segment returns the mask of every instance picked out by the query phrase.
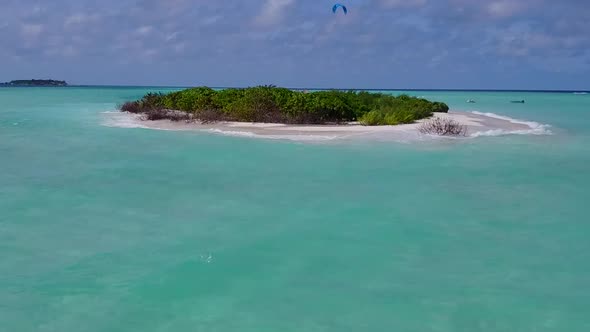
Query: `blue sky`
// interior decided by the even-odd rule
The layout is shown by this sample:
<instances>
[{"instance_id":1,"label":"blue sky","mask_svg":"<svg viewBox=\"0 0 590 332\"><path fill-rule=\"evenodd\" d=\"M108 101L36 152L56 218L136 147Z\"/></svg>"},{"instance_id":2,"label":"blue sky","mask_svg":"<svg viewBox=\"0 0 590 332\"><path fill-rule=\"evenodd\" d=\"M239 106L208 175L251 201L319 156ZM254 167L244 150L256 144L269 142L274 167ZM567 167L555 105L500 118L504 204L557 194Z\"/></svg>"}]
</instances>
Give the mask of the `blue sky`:
<instances>
[{"instance_id":1,"label":"blue sky","mask_svg":"<svg viewBox=\"0 0 590 332\"><path fill-rule=\"evenodd\" d=\"M338 0L349 8L349 15L333 14L331 8L335 1L321 0L103 0L55 0L51 1L0 0L0 81L25 78L47 78L64 79L76 84L247 86L257 84L272 84L295 87L436 88L572 89L590 89L590 3L586 0Z\"/></svg>"}]
</instances>

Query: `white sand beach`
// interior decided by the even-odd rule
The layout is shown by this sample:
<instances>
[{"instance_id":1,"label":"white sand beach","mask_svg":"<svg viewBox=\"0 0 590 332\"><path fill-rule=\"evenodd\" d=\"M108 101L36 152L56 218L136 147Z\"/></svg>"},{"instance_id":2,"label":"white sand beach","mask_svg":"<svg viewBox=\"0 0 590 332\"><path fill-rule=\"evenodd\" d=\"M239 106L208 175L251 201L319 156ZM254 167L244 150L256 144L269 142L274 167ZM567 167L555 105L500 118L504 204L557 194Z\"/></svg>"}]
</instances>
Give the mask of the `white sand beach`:
<instances>
[{"instance_id":1,"label":"white sand beach","mask_svg":"<svg viewBox=\"0 0 590 332\"><path fill-rule=\"evenodd\" d=\"M422 120L412 124L389 126L363 126L357 123L334 125L292 125L268 123L221 122L209 124L174 122L168 120L146 121L142 120L140 115L117 112L106 112L106 125L110 126L132 128L145 128L163 130L195 130L233 136L254 137L270 139L280 139L300 141L317 141L362 139L367 140L416 141L432 139L433 136L421 134L418 129ZM491 113L451 111L447 113L435 113L434 117L449 118L467 126L467 138L471 138L483 136L496 136L514 134L530 134L537 135L550 133L549 126L530 121L519 120Z\"/></svg>"}]
</instances>

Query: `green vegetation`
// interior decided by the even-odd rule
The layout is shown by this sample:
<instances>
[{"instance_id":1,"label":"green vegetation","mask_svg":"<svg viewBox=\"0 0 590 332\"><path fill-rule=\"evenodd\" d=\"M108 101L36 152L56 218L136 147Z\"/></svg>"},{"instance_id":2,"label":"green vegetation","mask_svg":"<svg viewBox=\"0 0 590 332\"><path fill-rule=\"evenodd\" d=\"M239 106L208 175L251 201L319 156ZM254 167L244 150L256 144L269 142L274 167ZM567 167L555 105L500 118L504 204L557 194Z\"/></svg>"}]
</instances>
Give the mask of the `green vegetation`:
<instances>
[{"instance_id":1,"label":"green vegetation","mask_svg":"<svg viewBox=\"0 0 590 332\"><path fill-rule=\"evenodd\" d=\"M145 114L147 120L164 119L208 122L221 121L260 122L269 122L299 124L314 124L339 123L357 121L364 125L393 125L413 122L431 116L433 112L447 112L449 108L446 104L403 95L397 97L380 93L330 90L309 93L271 86L260 86L248 88L216 90L206 87L199 87L166 94L149 93L139 100L125 103L119 108L126 112Z\"/></svg>"},{"instance_id":2,"label":"green vegetation","mask_svg":"<svg viewBox=\"0 0 590 332\"><path fill-rule=\"evenodd\" d=\"M67 81L47 80L39 80L34 79L30 80L15 80L8 82L4 83L0 83L0 86L65 86L69 85L65 82Z\"/></svg>"}]
</instances>

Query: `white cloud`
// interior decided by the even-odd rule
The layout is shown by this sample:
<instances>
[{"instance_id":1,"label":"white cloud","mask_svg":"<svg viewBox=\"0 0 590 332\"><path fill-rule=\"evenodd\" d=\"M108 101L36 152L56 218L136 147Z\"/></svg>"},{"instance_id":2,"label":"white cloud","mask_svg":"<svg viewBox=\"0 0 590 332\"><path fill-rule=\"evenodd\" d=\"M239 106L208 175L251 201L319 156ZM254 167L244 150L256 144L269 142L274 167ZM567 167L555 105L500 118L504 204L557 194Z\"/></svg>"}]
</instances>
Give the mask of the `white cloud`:
<instances>
[{"instance_id":1,"label":"white cloud","mask_svg":"<svg viewBox=\"0 0 590 332\"><path fill-rule=\"evenodd\" d=\"M74 47L70 45L64 45L66 46L50 48L44 51L44 54L48 56L73 57L78 55L79 54L79 50Z\"/></svg>"},{"instance_id":2,"label":"white cloud","mask_svg":"<svg viewBox=\"0 0 590 332\"><path fill-rule=\"evenodd\" d=\"M144 36L150 34L154 29L152 26L142 26L138 28L134 31L139 35L140 35Z\"/></svg>"},{"instance_id":3,"label":"white cloud","mask_svg":"<svg viewBox=\"0 0 590 332\"><path fill-rule=\"evenodd\" d=\"M417 7L425 5L427 2L427 0L378 0L379 3L382 7L387 8L392 8L411 7Z\"/></svg>"},{"instance_id":4,"label":"white cloud","mask_svg":"<svg viewBox=\"0 0 590 332\"><path fill-rule=\"evenodd\" d=\"M288 7L294 4L295 0L266 0L259 15L255 19L255 24L263 26L268 26L275 25L281 22L284 16L286 11L288 11Z\"/></svg>"},{"instance_id":5,"label":"white cloud","mask_svg":"<svg viewBox=\"0 0 590 332\"><path fill-rule=\"evenodd\" d=\"M74 47L70 45L68 45L62 50L62 54L65 56L74 56L78 55L79 51Z\"/></svg>"},{"instance_id":6,"label":"white cloud","mask_svg":"<svg viewBox=\"0 0 590 332\"><path fill-rule=\"evenodd\" d=\"M208 17L204 19L200 22L202 26L203 25L210 25L214 24L219 21L223 17L220 15L216 15L214 16Z\"/></svg>"},{"instance_id":7,"label":"white cloud","mask_svg":"<svg viewBox=\"0 0 590 332\"><path fill-rule=\"evenodd\" d=\"M23 24L21 27L21 32L24 38L35 38L39 36L43 31L44 30L43 25L39 24Z\"/></svg>"},{"instance_id":8,"label":"white cloud","mask_svg":"<svg viewBox=\"0 0 590 332\"><path fill-rule=\"evenodd\" d=\"M489 3L486 8L487 11L491 16L500 18L505 17L509 17L514 15L520 12L525 9L525 5L521 2L515 1L499 0L501 1L494 1Z\"/></svg>"},{"instance_id":9,"label":"white cloud","mask_svg":"<svg viewBox=\"0 0 590 332\"><path fill-rule=\"evenodd\" d=\"M28 47L32 47L39 43L40 38L38 37L44 32L44 26L40 24L21 24L21 36L25 46Z\"/></svg>"},{"instance_id":10,"label":"white cloud","mask_svg":"<svg viewBox=\"0 0 590 332\"><path fill-rule=\"evenodd\" d=\"M180 43L178 43L173 46L175 52L178 53L183 53L187 47L186 43L182 42Z\"/></svg>"},{"instance_id":11,"label":"white cloud","mask_svg":"<svg viewBox=\"0 0 590 332\"><path fill-rule=\"evenodd\" d=\"M66 18L64 22L64 26L67 27L74 25L85 24L92 23L98 21L101 17L97 14L93 14L77 13L66 17Z\"/></svg>"},{"instance_id":12,"label":"white cloud","mask_svg":"<svg viewBox=\"0 0 590 332\"><path fill-rule=\"evenodd\" d=\"M165 41L168 42L174 40L178 37L179 33L180 32L176 31L174 32L169 34L165 37Z\"/></svg>"}]
</instances>

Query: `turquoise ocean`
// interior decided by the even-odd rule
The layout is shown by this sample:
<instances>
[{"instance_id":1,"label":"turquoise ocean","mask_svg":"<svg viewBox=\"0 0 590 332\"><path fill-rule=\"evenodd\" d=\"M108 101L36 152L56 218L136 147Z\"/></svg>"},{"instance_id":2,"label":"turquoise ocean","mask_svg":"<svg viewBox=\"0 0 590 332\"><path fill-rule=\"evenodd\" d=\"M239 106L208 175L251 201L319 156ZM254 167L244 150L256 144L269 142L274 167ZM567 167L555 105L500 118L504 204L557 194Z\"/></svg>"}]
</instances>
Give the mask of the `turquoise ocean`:
<instances>
[{"instance_id":1,"label":"turquoise ocean","mask_svg":"<svg viewBox=\"0 0 590 332\"><path fill-rule=\"evenodd\" d=\"M590 331L590 94L523 92L413 91L407 93L449 103L452 109L493 113L549 125L552 135L512 135L440 142L318 144L226 136L186 131L166 131L105 126L104 112L114 110L117 104L152 91L171 91L162 88L72 87L68 88L0 88L0 331L14 332L115 331L238 331L242 332L341 331L550 331L563 332ZM525 99L526 104L510 104L514 99Z\"/></svg>"}]
</instances>

